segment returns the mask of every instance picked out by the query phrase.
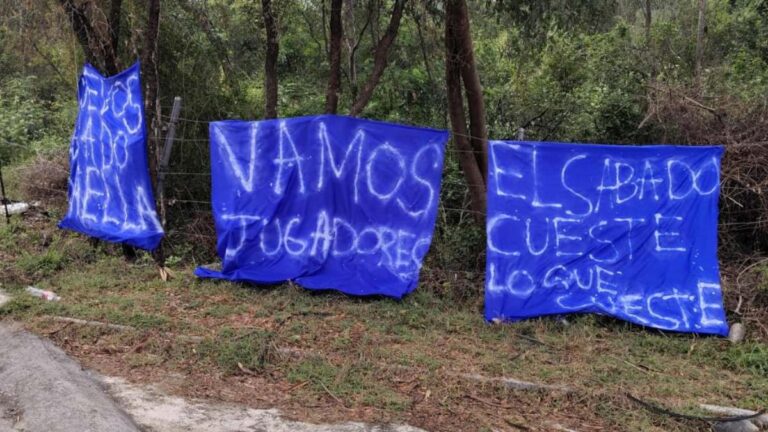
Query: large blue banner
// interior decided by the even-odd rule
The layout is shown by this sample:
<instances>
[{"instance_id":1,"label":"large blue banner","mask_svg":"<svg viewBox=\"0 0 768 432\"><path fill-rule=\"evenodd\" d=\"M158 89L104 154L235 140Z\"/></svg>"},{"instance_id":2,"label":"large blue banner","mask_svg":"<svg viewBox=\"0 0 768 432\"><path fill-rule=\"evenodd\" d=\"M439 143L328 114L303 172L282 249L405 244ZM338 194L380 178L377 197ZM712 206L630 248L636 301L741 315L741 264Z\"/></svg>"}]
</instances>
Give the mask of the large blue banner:
<instances>
[{"instance_id":1,"label":"large blue banner","mask_svg":"<svg viewBox=\"0 0 768 432\"><path fill-rule=\"evenodd\" d=\"M675 331L726 335L728 330L723 307L716 251L720 161L721 147L648 146L618 146L581 144L492 141L490 147L487 233L486 320L516 320L543 315L585 312L605 314L646 326Z\"/></svg>"},{"instance_id":2,"label":"large blue banner","mask_svg":"<svg viewBox=\"0 0 768 432\"><path fill-rule=\"evenodd\" d=\"M198 276L259 283L273 283L292 279L309 289L335 289L352 295L383 295L399 298L416 288L423 257L430 246L436 215L447 132L332 115L258 121L219 121L210 124L213 211L218 237L217 250L223 261L221 272L200 268L195 272Z\"/></svg>"},{"instance_id":3,"label":"large blue banner","mask_svg":"<svg viewBox=\"0 0 768 432\"><path fill-rule=\"evenodd\" d=\"M145 138L144 112L138 62L128 69L112 77L104 77L90 65L85 66L78 85L79 111L70 149L70 173L68 193L69 210L58 226L107 241L124 243L148 250L155 250L163 236L163 230L158 220L147 165Z\"/></svg>"}]
</instances>

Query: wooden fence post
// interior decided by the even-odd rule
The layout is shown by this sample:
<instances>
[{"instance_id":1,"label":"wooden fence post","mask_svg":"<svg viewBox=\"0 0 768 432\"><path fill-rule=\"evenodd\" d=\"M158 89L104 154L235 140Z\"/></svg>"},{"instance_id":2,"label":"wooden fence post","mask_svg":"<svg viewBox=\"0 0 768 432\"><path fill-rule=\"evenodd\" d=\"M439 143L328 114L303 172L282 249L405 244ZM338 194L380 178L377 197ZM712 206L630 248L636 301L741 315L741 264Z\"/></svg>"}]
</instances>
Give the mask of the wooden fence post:
<instances>
[{"instance_id":1,"label":"wooden fence post","mask_svg":"<svg viewBox=\"0 0 768 432\"><path fill-rule=\"evenodd\" d=\"M8 204L9 202L6 196L4 183L2 175L2 162L0 162L0 203L2 203L4 207L5 211L6 223L10 225L10 215L8 209Z\"/></svg>"},{"instance_id":2,"label":"wooden fence post","mask_svg":"<svg viewBox=\"0 0 768 432\"><path fill-rule=\"evenodd\" d=\"M157 179L157 192L160 209L161 222L164 229L167 222L167 211L165 195L165 179L168 168L177 125L181 107L181 97L176 96L173 103L170 121L167 132L158 168Z\"/></svg>"}]
</instances>

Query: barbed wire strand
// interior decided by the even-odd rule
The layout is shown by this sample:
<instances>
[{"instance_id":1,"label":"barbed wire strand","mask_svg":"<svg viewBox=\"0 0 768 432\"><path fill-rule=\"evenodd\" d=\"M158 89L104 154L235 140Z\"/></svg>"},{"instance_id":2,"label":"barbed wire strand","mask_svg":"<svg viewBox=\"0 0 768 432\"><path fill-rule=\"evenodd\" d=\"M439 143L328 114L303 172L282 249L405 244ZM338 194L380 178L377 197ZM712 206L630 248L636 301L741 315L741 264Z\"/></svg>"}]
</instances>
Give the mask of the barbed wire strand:
<instances>
[{"instance_id":1,"label":"barbed wire strand","mask_svg":"<svg viewBox=\"0 0 768 432\"><path fill-rule=\"evenodd\" d=\"M754 142L747 142L726 144L722 144L725 148L750 147L764 147L768 150L768 141L756 141ZM184 117L179 117L178 122L184 122L200 124L209 124L220 120L208 120L192 119ZM493 139L479 137L469 134L448 130L451 135L464 137L466 138L478 140L487 140L491 141ZM456 150L460 151L480 153L483 151L477 150ZM698 144L679 144L677 145L694 147L699 146ZM165 115L161 115L162 119L171 120L170 116ZM408 125L415 127L422 127L427 129L431 129L431 127L420 126L416 125ZM199 141L207 142L210 140L204 139L199 139ZM704 145L714 145L712 144L701 144ZM515 142L520 140L511 140ZM508 140L502 139L503 142ZM617 145L625 145L623 144L614 144ZM601 143L593 143L597 145Z\"/></svg>"}]
</instances>

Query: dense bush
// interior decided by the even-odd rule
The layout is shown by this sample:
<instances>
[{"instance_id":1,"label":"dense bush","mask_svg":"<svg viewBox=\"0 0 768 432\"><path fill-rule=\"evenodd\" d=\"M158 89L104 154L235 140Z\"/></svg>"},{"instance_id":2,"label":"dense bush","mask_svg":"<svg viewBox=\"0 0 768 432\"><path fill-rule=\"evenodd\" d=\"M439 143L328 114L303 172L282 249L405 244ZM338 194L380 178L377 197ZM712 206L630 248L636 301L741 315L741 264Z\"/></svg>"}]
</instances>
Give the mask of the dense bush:
<instances>
[{"instance_id":1,"label":"dense bush","mask_svg":"<svg viewBox=\"0 0 768 432\"><path fill-rule=\"evenodd\" d=\"M722 143L730 146L724 164L723 220L728 224L722 229L729 244L738 243L740 252L768 249L768 226L753 223L768 210L768 200L763 200L765 156L760 146L746 144L764 141L768 99L768 3L764 0L709 0L706 14L707 24L701 77L695 77L697 1L652 2L651 27L646 27L642 2L631 0L570 1L554 0L510 2L470 1L476 57L485 93L488 127L492 138L513 138L523 126L529 139L625 143ZM181 173L168 179L171 227L194 227L197 234L204 232L206 204L185 202L209 200L207 121L226 118L260 118L263 114L264 33L259 3L239 0L184 1L163 3L159 48L161 105L166 116L174 96L183 96L182 120L170 170ZM66 149L75 114L74 89L82 55L58 1L45 0L36 8L25 7L26 2L0 1L0 156L7 164L33 160L36 167L26 171L32 178L48 162L60 167L62 159L50 160L48 149ZM384 76L363 116L447 128L444 77L443 11L440 1L410 2ZM320 0L286 0L277 5L280 37L279 78L279 113L285 117L322 112L328 70L326 33L321 18L329 12ZM465 185L456 161L448 154L435 251L440 262L454 262L458 268L473 268L483 250L483 236L468 209ZM344 113L372 68L374 42L387 25L389 1L383 1L369 19L368 2L355 2L353 28L347 28L347 37L359 38L353 80L347 38L344 51L340 113ZM129 65L138 56L145 13L143 1L124 1L120 64ZM55 178L40 187L65 188L61 178ZM28 189L30 195L40 196L44 188ZM110 2L92 0L103 11Z\"/></svg>"},{"instance_id":2,"label":"dense bush","mask_svg":"<svg viewBox=\"0 0 768 432\"><path fill-rule=\"evenodd\" d=\"M40 94L39 79L33 75L23 77L8 77L0 82L0 162L7 164L21 161L41 151L66 148L68 144L74 122L74 114L76 110L70 98L64 102L54 98L45 98Z\"/></svg>"}]
</instances>

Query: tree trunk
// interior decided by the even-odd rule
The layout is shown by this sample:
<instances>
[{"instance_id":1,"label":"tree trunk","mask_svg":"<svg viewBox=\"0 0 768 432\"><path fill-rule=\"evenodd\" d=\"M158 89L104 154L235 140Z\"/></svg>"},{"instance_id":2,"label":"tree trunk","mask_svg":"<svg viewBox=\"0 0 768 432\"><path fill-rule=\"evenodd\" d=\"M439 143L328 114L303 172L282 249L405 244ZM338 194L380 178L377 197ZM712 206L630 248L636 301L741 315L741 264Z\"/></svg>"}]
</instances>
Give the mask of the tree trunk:
<instances>
[{"instance_id":1,"label":"tree trunk","mask_svg":"<svg viewBox=\"0 0 768 432\"><path fill-rule=\"evenodd\" d=\"M278 31L271 5L271 0L262 0L262 10L266 33L266 48L265 71L265 118L272 119L277 117L278 91L277 60L278 62L279 48Z\"/></svg>"},{"instance_id":2,"label":"tree trunk","mask_svg":"<svg viewBox=\"0 0 768 432\"><path fill-rule=\"evenodd\" d=\"M323 37L324 47L326 56L330 55L329 54L329 50L328 31L326 27L326 17L327 13L326 4L326 0L321 0L321 21L322 21L321 25Z\"/></svg>"},{"instance_id":3,"label":"tree trunk","mask_svg":"<svg viewBox=\"0 0 768 432\"><path fill-rule=\"evenodd\" d=\"M119 42L121 23L122 0L112 0L110 8L109 21L110 47L116 58L118 57L119 49Z\"/></svg>"},{"instance_id":4,"label":"tree trunk","mask_svg":"<svg viewBox=\"0 0 768 432\"><path fill-rule=\"evenodd\" d=\"M357 96L358 87L357 82L357 72L356 61L357 40L354 39L354 32L356 32L356 27L354 10L355 6L355 0L347 0L344 14L346 21L343 26L348 30L345 33L344 37L347 49L348 63L348 73L351 95L354 100Z\"/></svg>"},{"instance_id":5,"label":"tree trunk","mask_svg":"<svg viewBox=\"0 0 768 432\"><path fill-rule=\"evenodd\" d=\"M446 55L446 81L448 108L452 131L453 140L458 154L459 162L465 177L470 194L470 206L478 223L483 223L486 206L486 191L484 177L472 146L467 129L462 92L462 64L463 58L459 56L462 37L457 34L458 24L457 14L461 10L456 8L456 2L449 0L446 4L446 26L445 33Z\"/></svg>"},{"instance_id":6,"label":"tree trunk","mask_svg":"<svg viewBox=\"0 0 768 432\"><path fill-rule=\"evenodd\" d=\"M650 49L651 37L652 13L651 0L645 0L644 4L645 32L645 42L646 48Z\"/></svg>"},{"instance_id":7,"label":"tree trunk","mask_svg":"<svg viewBox=\"0 0 768 432\"><path fill-rule=\"evenodd\" d=\"M225 78L225 82L233 94L240 93L239 83L236 78L236 71L228 53L226 45L222 39L217 33L210 20L205 9L199 7L186 0L179 2L180 7L197 21L208 41L214 49L222 68Z\"/></svg>"},{"instance_id":8,"label":"tree trunk","mask_svg":"<svg viewBox=\"0 0 768 432\"><path fill-rule=\"evenodd\" d=\"M392 12L388 26L382 38L378 41L374 55L374 66L372 71L357 99L353 104L350 115L355 116L359 115L371 99L374 91L380 80L387 65L389 49L397 36L405 5L407 0L396 0Z\"/></svg>"},{"instance_id":9,"label":"tree trunk","mask_svg":"<svg viewBox=\"0 0 768 432\"><path fill-rule=\"evenodd\" d=\"M79 6L75 4L74 0L58 0L67 15L73 30L84 53L87 62L94 66L103 73L110 75L117 73L118 69L118 64L116 51L112 49L112 37L111 20L107 24L110 28L106 29L106 35L110 38L106 40L100 36L95 27L88 18L87 9L92 3L86 2ZM113 9L110 14L116 13L118 17L120 13L120 5L113 4ZM117 24L119 27L119 19Z\"/></svg>"},{"instance_id":10,"label":"tree trunk","mask_svg":"<svg viewBox=\"0 0 768 432\"><path fill-rule=\"evenodd\" d=\"M327 113L333 114L337 113L341 79L341 44L343 35L342 16L342 12L343 0L331 0L330 23L330 34L329 59L330 73L327 87L325 111Z\"/></svg>"},{"instance_id":11,"label":"tree trunk","mask_svg":"<svg viewBox=\"0 0 768 432\"><path fill-rule=\"evenodd\" d=\"M706 30L706 0L698 0L698 21L696 45L695 74L695 82L697 90L700 90L701 86L702 70L702 64L704 53L704 38Z\"/></svg>"},{"instance_id":12,"label":"tree trunk","mask_svg":"<svg viewBox=\"0 0 768 432\"><path fill-rule=\"evenodd\" d=\"M61 5L65 11L75 34L84 54L86 61L99 69L104 70L103 58L101 60L91 45L91 36L94 32L85 13L85 6L76 6L72 0L60 0Z\"/></svg>"},{"instance_id":13,"label":"tree trunk","mask_svg":"<svg viewBox=\"0 0 768 432\"><path fill-rule=\"evenodd\" d=\"M448 0L446 8L446 15L450 14L452 18L454 36L456 40L456 48L468 105L470 125L470 142L483 179L483 184L487 184L487 162L488 156L486 118L486 113L482 87L476 67L467 5L465 0Z\"/></svg>"},{"instance_id":14,"label":"tree trunk","mask_svg":"<svg viewBox=\"0 0 768 432\"><path fill-rule=\"evenodd\" d=\"M157 161L159 160L159 149L157 145L156 133L159 116L159 93L157 51L158 45L160 0L147 0L147 20L145 32L145 45L142 57L142 77L145 88L145 113L147 134L148 154L150 173L154 180L156 176Z\"/></svg>"},{"instance_id":15,"label":"tree trunk","mask_svg":"<svg viewBox=\"0 0 768 432\"><path fill-rule=\"evenodd\" d=\"M417 35L419 40L422 57L427 75L431 85L436 89L435 81L431 70L431 66L429 61L429 57L427 51L426 42L423 34L422 27L422 15L417 13L414 8L412 11L412 17L417 29Z\"/></svg>"},{"instance_id":16,"label":"tree trunk","mask_svg":"<svg viewBox=\"0 0 768 432\"><path fill-rule=\"evenodd\" d=\"M645 23L644 27L645 33L645 46L647 58L650 69L650 79L655 81L656 75L656 61L653 55L652 48L652 7L651 0L645 0L644 5L644 13Z\"/></svg>"},{"instance_id":17,"label":"tree trunk","mask_svg":"<svg viewBox=\"0 0 768 432\"><path fill-rule=\"evenodd\" d=\"M149 169L153 185L156 185L158 162L160 158L160 149L158 143L159 136L158 131L160 120L159 92L158 53L160 6L160 0L147 0L147 20L145 32L145 44L142 61L142 78L145 84L145 122L147 133L147 152ZM162 244L152 253L156 262L162 269L164 266L164 257Z\"/></svg>"}]
</instances>

